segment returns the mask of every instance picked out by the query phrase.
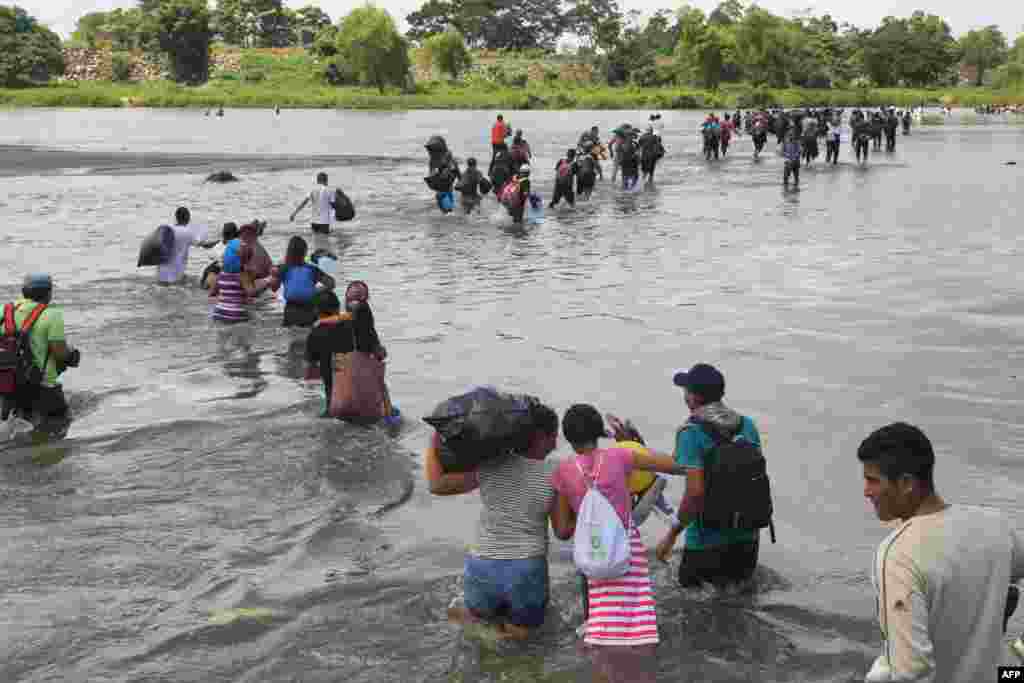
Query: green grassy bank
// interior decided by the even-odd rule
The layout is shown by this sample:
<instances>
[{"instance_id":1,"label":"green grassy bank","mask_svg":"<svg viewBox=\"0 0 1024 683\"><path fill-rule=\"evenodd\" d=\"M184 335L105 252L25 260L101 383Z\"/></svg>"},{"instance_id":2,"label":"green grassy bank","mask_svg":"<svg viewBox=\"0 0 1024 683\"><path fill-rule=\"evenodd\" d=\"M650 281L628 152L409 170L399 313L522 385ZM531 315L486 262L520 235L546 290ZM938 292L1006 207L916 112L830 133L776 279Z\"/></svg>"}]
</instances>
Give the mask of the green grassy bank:
<instances>
[{"instance_id":1,"label":"green grassy bank","mask_svg":"<svg viewBox=\"0 0 1024 683\"><path fill-rule=\"evenodd\" d=\"M488 67L475 70L459 81L419 81L414 92L389 91L383 94L372 88L328 86L324 78L325 65L303 50L251 50L236 51L238 69L230 72L214 69L207 84L191 87L164 81L142 82L68 82L18 90L0 89L0 107L247 107L330 108L384 110L432 109L527 109L548 110L729 109L771 105L788 107L806 105L862 106L940 104L969 107L996 104L1024 103L1024 90L1014 92L972 88L930 89L859 89L843 90L759 89L743 84L726 85L716 92L676 87L643 88L578 85L554 77L525 83L524 63L505 56Z\"/></svg>"},{"instance_id":2,"label":"green grassy bank","mask_svg":"<svg viewBox=\"0 0 1024 683\"><path fill-rule=\"evenodd\" d=\"M429 109L521 109L554 110L720 109L774 104L788 107L805 105L864 106L892 105L902 107L924 104L970 107L987 105L1024 103L1024 93L968 88L926 90L898 89L840 90L758 89L739 86L713 92L681 88L614 88L606 86L555 88L547 86L471 88L437 84L418 85L416 92L406 93L395 90L381 94L375 89L356 87L334 87L313 83L280 85L268 82L232 82L216 81L194 88L166 82L130 83L90 82L53 84L29 89L0 89L0 106L15 107L249 107L328 108L383 110Z\"/></svg>"}]
</instances>

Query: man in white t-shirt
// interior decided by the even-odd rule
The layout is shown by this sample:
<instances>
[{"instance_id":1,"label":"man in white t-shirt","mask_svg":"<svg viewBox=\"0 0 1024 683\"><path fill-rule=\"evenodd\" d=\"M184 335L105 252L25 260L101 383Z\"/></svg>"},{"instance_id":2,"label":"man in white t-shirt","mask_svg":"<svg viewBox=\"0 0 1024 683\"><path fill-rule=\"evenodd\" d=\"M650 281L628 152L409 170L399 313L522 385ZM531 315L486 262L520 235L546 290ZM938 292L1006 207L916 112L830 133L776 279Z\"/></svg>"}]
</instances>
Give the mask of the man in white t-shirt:
<instances>
[{"instance_id":1,"label":"man in white t-shirt","mask_svg":"<svg viewBox=\"0 0 1024 683\"><path fill-rule=\"evenodd\" d=\"M334 215L333 203L335 198L335 190L327 186L329 176L324 172L318 172L316 179L316 185L297 207L291 216L290 221L294 222L296 216L307 204L311 204L312 217L311 224L313 232L319 234L329 234Z\"/></svg>"},{"instance_id":2,"label":"man in white t-shirt","mask_svg":"<svg viewBox=\"0 0 1024 683\"><path fill-rule=\"evenodd\" d=\"M179 207L174 214L176 223L172 228L174 239L170 260L158 267L158 282L162 284L175 284L183 278L187 267L188 257L191 246L195 245L208 249L214 246L217 241L205 242L205 229L201 226L190 226L191 215L186 207Z\"/></svg>"},{"instance_id":3,"label":"man in white t-shirt","mask_svg":"<svg viewBox=\"0 0 1024 683\"><path fill-rule=\"evenodd\" d=\"M997 666L1011 663L1010 651L1003 639L1008 610L1008 587L1024 576L1024 539L1005 516L995 511L944 503L933 484L934 454L931 443L918 427L896 422L873 432L859 447L857 455L863 466L864 495L871 501L880 520L899 524L878 547L873 569L879 622L883 636L883 651L866 677L867 683L978 683L997 680Z\"/></svg>"}]
</instances>

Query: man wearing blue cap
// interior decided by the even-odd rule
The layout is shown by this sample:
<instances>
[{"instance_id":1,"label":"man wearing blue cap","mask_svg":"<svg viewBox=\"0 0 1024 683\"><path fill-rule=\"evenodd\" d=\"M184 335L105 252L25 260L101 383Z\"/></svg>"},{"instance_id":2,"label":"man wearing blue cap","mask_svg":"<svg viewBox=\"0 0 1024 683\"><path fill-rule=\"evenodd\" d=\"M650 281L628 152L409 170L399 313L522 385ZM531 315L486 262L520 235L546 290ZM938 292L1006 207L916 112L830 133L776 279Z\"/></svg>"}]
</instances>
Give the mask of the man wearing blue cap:
<instances>
[{"instance_id":1,"label":"man wearing blue cap","mask_svg":"<svg viewBox=\"0 0 1024 683\"><path fill-rule=\"evenodd\" d=\"M38 372L26 386L19 385L14 400L15 408L20 417L39 423L67 419L68 409L58 377L67 367L77 367L80 361L80 352L69 347L65 341L63 311L51 306L53 287L52 279L48 274L38 273L25 276L22 291L23 297L13 304L14 323L18 330L23 330L29 322L29 342L33 363Z\"/></svg>"},{"instance_id":2,"label":"man wearing blue cap","mask_svg":"<svg viewBox=\"0 0 1024 683\"><path fill-rule=\"evenodd\" d=\"M696 587L706 582L720 586L747 580L752 576L757 564L759 544L758 532L739 528L709 528L697 522L704 510L705 484L705 466L715 450L716 438L743 439L757 447L761 447L760 435L753 420L734 411L724 404L725 378L719 370L709 364L697 364L688 371L674 374L673 383L685 390L685 402L690 411L690 419L677 431L675 453L677 463L687 468L686 492L679 509L677 522L657 546L657 558L667 562L678 536L685 531L685 546L679 570L679 583L685 587Z\"/></svg>"}]
</instances>

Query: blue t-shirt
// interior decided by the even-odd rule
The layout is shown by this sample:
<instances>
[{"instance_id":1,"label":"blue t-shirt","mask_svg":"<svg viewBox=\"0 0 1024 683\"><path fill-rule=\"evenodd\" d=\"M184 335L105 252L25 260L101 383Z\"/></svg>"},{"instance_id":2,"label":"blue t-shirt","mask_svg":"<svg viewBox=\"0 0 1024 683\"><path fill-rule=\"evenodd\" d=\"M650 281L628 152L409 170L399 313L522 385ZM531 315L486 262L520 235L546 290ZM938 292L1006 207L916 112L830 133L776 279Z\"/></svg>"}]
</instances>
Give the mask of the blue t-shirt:
<instances>
[{"instance_id":1,"label":"blue t-shirt","mask_svg":"<svg viewBox=\"0 0 1024 683\"><path fill-rule=\"evenodd\" d=\"M701 426L690 423L677 433L674 457L677 463L688 467L704 469L707 456L712 450L715 444L712 438ZM753 543L757 537L757 532L739 529L721 529L701 528L698 522L692 522L685 531L685 549L700 550L715 546ZM760 435L753 421L747 417L742 417L739 436L761 448Z\"/></svg>"},{"instance_id":2,"label":"blue t-shirt","mask_svg":"<svg viewBox=\"0 0 1024 683\"><path fill-rule=\"evenodd\" d=\"M241 272L241 241L237 238L230 241L226 246L223 256L223 271L227 273L233 274Z\"/></svg>"},{"instance_id":3,"label":"blue t-shirt","mask_svg":"<svg viewBox=\"0 0 1024 683\"><path fill-rule=\"evenodd\" d=\"M285 267L281 275L281 279L284 290L284 298L288 303L311 304L316 292L316 284L319 279L319 270L314 266L307 264Z\"/></svg>"}]
</instances>

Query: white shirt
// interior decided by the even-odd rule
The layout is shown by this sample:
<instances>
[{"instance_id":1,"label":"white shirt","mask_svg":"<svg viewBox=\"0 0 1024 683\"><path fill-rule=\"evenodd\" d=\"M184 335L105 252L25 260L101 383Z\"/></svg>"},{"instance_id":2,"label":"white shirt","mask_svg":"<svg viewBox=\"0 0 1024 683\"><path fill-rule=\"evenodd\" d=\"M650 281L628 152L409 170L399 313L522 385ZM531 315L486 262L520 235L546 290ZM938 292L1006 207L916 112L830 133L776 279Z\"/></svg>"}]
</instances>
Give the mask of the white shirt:
<instances>
[{"instance_id":1,"label":"white shirt","mask_svg":"<svg viewBox=\"0 0 1024 683\"><path fill-rule=\"evenodd\" d=\"M203 241L206 233L205 227L197 225L189 225L185 226L177 225L171 227L174 234L174 242L170 259L167 263L159 266L158 273L158 281L165 283L176 283L181 279L186 270L189 250L192 245Z\"/></svg>"},{"instance_id":2,"label":"white shirt","mask_svg":"<svg viewBox=\"0 0 1024 683\"><path fill-rule=\"evenodd\" d=\"M211 250L210 254L212 262L218 263L222 263L224 254L228 245L221 240Z\"/></svg>"},{"instance_id":3,"label":"white shirt","mask_svg":"<svg viewBox=\"0 0 1024 683\"><path fill-rule=\"evenodd\" d=\"M311 205L312 217L312 223L331 226L334 216L334 210L330 203L334 201L335 191L331 188L317 184L311 191L309 196Z\"/></svg>"},{"instance_id":4,"label":"white shirt","mask_svg":"<svg viewBox=\"0 0 1024 683\"><path fill-rule=\"evenodd\" d=\"M1002 627L1009 583L1024 576L1024 539L1000 513L955 504L937 513L914 517L898 527L879 545L872 578L878 595L879 621L884 636L883 651L866 679L870 682L977 683L996 680L996 666L1010 662L1010 651L1003 641Z\"/></svg>"}]
</instances>

